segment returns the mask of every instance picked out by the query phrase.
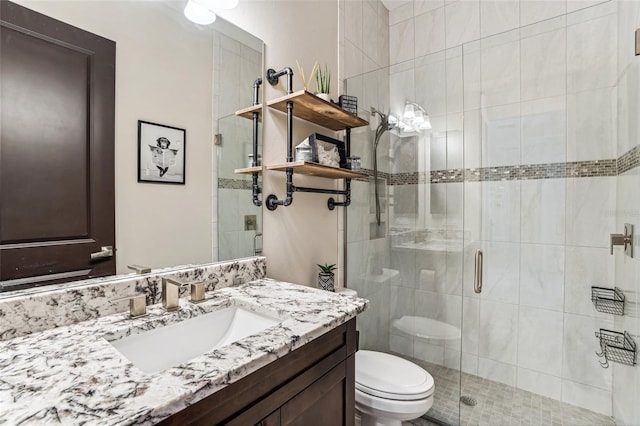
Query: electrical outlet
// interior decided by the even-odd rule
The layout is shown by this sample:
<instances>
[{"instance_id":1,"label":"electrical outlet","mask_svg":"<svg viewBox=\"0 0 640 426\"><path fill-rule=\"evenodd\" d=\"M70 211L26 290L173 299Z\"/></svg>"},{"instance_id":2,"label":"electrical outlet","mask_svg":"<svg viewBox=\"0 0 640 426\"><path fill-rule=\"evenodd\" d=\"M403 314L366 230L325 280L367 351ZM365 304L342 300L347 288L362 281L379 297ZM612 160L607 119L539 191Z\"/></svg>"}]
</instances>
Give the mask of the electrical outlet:
<instances>
[{"instance_id":1,"label":"electrical outlet","mask_svg":"<svg viewBox=\"0 0 640 426\"><path fill-rule=\"evenodd\" d=\"M257 216L255 215L245 215L244 218L244 229L245 231L256 230L257 228Z\"/></svg>"}]
</instances>

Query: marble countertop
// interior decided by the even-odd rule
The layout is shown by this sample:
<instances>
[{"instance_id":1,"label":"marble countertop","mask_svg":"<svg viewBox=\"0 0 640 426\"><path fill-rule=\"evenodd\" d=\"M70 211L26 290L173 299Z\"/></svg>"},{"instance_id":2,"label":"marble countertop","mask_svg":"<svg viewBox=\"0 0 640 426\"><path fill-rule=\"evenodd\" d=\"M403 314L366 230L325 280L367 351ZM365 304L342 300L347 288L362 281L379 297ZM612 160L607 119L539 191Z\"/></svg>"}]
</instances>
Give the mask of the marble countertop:
<instances>
[{"instance_id":1,"label":"marble countertop","mask_svg":"<svg viewBox=\"0 0 640 426\"><path fill-rule=\"evenodd\" d=\"M94 424L109 425L154 424L266 365L354 317L366 309L368 302L362 299L340 295L308 287L266 279L262 279L238 286L226 288L207 293L207 302L195 305L181 298L181 311L167 313L157 305L150 306L146 317L131 320L124 314L112 315L0 342L0 424ZM246 309L278 317L283 322L237 342L210 351L184 364L153 374L143 373L119 353L108 341L218 310L230 306L241 306Z\"/></svg>"}]
</instances>

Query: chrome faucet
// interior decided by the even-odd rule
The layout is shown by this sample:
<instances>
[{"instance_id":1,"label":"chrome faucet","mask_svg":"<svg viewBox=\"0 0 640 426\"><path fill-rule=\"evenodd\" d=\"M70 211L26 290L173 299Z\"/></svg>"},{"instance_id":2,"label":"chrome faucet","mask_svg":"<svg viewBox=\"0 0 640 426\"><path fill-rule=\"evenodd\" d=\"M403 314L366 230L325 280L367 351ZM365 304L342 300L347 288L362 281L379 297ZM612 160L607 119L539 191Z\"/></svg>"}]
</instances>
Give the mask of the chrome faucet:
<instances>
[{"instance_id":1,"label":"chrome faucet","mask_svg":"<svg viewBox=\"0 0 640 426\"><path fill-rule=\"evenodd\" d=\"M143 292L142 294L137 294L133 296L129 296L115 299L111 300L112 303L116 303L125 300L129 300L129 314L130 318L136 318L144 316L147 314L146 309L146 296Z\"/></svg>"},{"instance_id":2,"label":"chrome faucet","mask_svg":"<svg viewBox=\"0 0 640 426\"><path fill-rule=\"evenodd\" d=\"M162 307L167 311L171 312L179 309L179 292L181 287L189 285L190 287L190 303L199 303L205 301L205 282L191 283L190 284L173 277L168 278L162 277Z\"/></svg>"},{"instance_id":3,"label":"chrome faucet","mask_svg":"<svg viewBox=\"0 0 640 426\"><path fill-rule=\"evenodd\" d=\"M151 268L145 266L134 264L130 264L132 265L127 265L127 268L133 270L138 274L144 274L149 273L151 272Z\"/></svg>"},{"instance_id":4,"label":"chrome faucet","mask_svg":"<svg viewBox=\"0 0 640 426\"><path fill-rule=\"evenodd\" d=\"M179 294L180 288L188 284L176 278L168 278L162 277L162 305L163 309L169 312L174 311L179 309Z\"/></svg>"}]
</instances>

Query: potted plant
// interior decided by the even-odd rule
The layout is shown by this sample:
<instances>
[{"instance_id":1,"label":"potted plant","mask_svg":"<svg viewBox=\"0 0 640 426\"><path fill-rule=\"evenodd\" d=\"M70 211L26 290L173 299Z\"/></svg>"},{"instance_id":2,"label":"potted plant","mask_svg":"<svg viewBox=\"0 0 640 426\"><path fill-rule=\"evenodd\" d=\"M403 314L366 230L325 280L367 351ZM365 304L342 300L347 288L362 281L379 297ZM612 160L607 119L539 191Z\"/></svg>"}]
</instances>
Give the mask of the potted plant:
<instances>
[{"instance_id":1,"label":"potted plant","mask_svg":"<svg viewBox=\"0 0 640 426\"><path fill-rule=\"evenodd\" d=\"M317 266L321 269L318 275L318 283L319 287L325 290L333 292L335 291L334 284L334 275L333 270L337 269L335 264L330 265L328 264L322 265L318 264Z\"/></svg>"},{"instance_id":2,"label":"potted plant","mask_svg":"<svg viewBox=\"0 0 640 426\"><path fill-rule=\"evenodd\" d=\"M331 77L330 72L326 64L325 65L324 70L320 66L316 71L315 76L317 88L316 95L325 101L330 102L330 98L329 94Z\"/></svg>"}]
</instances>

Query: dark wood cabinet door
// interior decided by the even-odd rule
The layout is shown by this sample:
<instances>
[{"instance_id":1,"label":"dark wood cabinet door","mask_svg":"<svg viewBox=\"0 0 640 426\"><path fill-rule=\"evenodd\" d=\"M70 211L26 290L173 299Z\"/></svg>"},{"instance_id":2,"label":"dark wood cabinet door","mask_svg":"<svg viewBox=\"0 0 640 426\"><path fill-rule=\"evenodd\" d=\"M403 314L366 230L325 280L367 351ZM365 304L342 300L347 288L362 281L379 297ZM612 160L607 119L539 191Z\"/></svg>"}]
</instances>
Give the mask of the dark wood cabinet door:
<instances>
[{"instance_id":1,"label":"dark wood cabinet door","mask_svg":"<svg viewBox=\"0 0 640 426\"><path fill-rule=\"evenodd\" d=\"M99 252L103 246L111 246L115 252L114 173L115 49L114 42L50 18L8 1L1 1L0 6L0 270L0 290L115 274L115 256L91 259L91 253Z\"/></svg>"},{"instance_id":2,"label":"dark wood cabinet door","mask_svg":"<svg viewBox=\"0 0 640 426\"><path fill-rule=\"evenodd\" d=\"M271 414L255 425L256 426L280 426L281 424L281 414L280 410L277 410Z\"/></svg>"},{"instance_id":3,"label":"dark wood cabinet door","mask_svg":"<svg viewBox=\"0 0 640 426\"><path fill-rule=\"evenodd\" d=\"M318 426L331 425L336 426L345 425L346 403L346 394L348 386L347 379L347 362L345 360L282 406L281 411L281 425L298 426Z\"/></svg>"}]
</instances>

